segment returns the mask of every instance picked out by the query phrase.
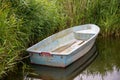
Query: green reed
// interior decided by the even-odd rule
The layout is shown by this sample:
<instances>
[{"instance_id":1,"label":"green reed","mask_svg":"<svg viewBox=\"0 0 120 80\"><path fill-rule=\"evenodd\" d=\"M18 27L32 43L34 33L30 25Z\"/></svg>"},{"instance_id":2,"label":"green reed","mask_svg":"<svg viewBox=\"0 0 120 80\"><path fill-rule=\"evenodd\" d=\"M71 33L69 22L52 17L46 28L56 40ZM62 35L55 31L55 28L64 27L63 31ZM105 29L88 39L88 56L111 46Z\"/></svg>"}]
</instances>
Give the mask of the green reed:
<instances>
[{"instance_id":1,"label":"green reed","mask_svg":"<svg viewBox=\"0 0 120 80\"><path fill-rule=\"evenodd\" d=\"M104 37L105 36L120 36L120 11L119 6L120 8L119 0L70 0L0 0L0 77L1 77L6 74L7 76L7 72L12 71L14 71L14 68L18 62L21 62L22 58L23 55L26 54L25 50L30 46L39 41L50 35L66 28L81 24L92 23L96 24L101 27L101 31L100 35Z\"/></svg>"},{"instance_id":2,"label":"green reed","mask_svg":"<svg viewBox=\"0 0 120 80\"><path fill-rule=\"evenodd\" d=\"M65 18L63 14L59 14L61 13L61 10L58 9L62 8L58 6L55 1L49 1L49 2L46 0L39 1L27 0L15 0L17 1L9 0L0 0L0 78L8 74L8 72L13 72L19 67L16 67L19 62L21 62L22 58L21 56L22 56L26 55L25 50L31 45L32 45L42 39L60 30L64 29L65 25ZM59 27L60 26L62 27Z\"/></svg>"},{"instance_id":3,"label":"green reed","mask_svg":"<svg viewBox=\"0 0 120 80\"><path fill-rule=\"evenodd\" d=\"M91 23L99 25L101 29L101 35L104 36L120 36L120 32L119 34L120 28L120 8L119 10L120 5L120 1L118 0L103 0L105 1L101 0L59 0L61 1L57 1L64 7L64 11L68 18L67 23L66 21L67 25L68 26L72 26L82 24Z\"/></svg>"}]
</instances>

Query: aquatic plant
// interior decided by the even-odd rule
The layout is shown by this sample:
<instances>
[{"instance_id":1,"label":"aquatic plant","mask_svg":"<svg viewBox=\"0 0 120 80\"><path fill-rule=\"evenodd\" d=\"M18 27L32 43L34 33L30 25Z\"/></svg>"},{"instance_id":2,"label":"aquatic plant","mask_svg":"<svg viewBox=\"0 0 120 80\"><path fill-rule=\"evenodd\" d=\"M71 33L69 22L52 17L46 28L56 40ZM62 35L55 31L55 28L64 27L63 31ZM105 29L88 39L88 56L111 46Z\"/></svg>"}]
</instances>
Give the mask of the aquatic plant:
<instances>
[{"instance_id":1,"label":"aquatic plant","mask_svg":"<svg viewBox=\"0 0 120 80\"><path fill-rule=\"evenodd\" d=\"M102 37L109 36L120 36L119 30L120 32L120 13L119 15L120 11L120 1L118 0L103 0L105 1L101 0L60 0L58 1L64 8L64 12L68 18L67 23L66 21L67 25L68 26L72 26L82 24L90 23L97 24L99 27L100 25L101 31L101 35Z\"/></svg>"},{"instance_id":2,"label":"aquatic plant","mask_svg":"<svg viewBox=\"0 0 120 80\"><path fill-rule=\"evenodd\" d=\"M14 71L13 67L19 62L21 62L22 58L21 56L22 56L26 55L26 51L25 53L26 48L44 38L66 28L81 24L92 23L96 24L101 27L101 31L100 35L104 37L105 36L120 36L120 9L120 1L118 0L69 0L0 0L0 78L2 74L7 74L8 71Z\"/></svg>"},{"instance_id":3,"label":"aquatic plant","mask_svg":"<svg viewBox=\"0 0 120 80\"><path fill-rule=\"evenodd\" d=\"M59 6L57 6L55 1L49 1L43 0L38 2L31 0L15 0L17 1L9 0L0 0L0 77L4 77L2 76L7 75L8 72L14 72L16 67L15 67L17 63L21 62L23 56L26 55L25 51L29 46L46 37L58 31L58 30L62 30L64 27L64 22L65 18L61 16L63 16L63 14L58 14L60 13L59 8ZM61 26L63 27L58 27Z\"/></svg>"}]
</instances>

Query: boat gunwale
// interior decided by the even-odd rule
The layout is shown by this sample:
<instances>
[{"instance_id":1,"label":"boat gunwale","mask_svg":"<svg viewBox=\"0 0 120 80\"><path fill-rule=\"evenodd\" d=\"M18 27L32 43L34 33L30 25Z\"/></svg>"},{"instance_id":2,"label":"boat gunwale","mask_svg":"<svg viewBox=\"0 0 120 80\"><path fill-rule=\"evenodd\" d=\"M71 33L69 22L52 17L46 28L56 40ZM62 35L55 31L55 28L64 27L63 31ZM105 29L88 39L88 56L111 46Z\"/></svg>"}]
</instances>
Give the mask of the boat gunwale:
<instances>
[{"instance_id":1,"label":"boat gunwale","mask_svg":"<svg viewBox=\"0 0 120 80\"><path fill-rule=\"evenodd\" d=\"M44 39L30 47L26 50L27 52L36 54L40 54L42 52L48 52L52 55L60 55L60 56L64 55L68 55L72 53L73 52L71 52L67 54L56 54L51 51L40 51L30 50L30 49L38 44L43 41L61 32L66 30L74 28L74 27L85 26L89 25L90 26L94 26L99 29L98 30L95 34L94 32L94 35L87 40L82 43L77 49L76 47L76 50L81 47L85 44L87 43L98 35L100 31L100 29L97 25L93 24L85 24L83 25L76 26L69 28L65 29L54 34Z\"/></svg>"}]
</instances>

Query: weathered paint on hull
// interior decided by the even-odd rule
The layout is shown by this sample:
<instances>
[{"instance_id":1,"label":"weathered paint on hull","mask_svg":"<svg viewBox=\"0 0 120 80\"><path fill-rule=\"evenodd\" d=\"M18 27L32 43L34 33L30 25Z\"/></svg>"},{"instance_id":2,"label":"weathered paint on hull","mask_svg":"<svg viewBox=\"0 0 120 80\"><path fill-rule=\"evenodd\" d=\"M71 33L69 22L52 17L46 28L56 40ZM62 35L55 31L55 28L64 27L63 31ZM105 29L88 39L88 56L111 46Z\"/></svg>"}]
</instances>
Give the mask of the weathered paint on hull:
<instances>
[{"instance_id":1,"label":"weathered paint on hull","mask_svg":"<svg viewBox=\"0 0 120 80\"><path fill-rule=\"evenodd\" d=\"M66 66L65 67L69 65L73 62L85 55L92 47L94 44L95 40L88 42L91 44L88 44L88 43L81 47L77 50L75 51L70 55L69 54L66 60Z\"/></svg>"},{"instance_id":2,"label":"weathered paint on hull","mask_svg":"<svg viewBox=\"0 0 120 80\"><path fill-rule=\"evenodd\" d=\"M71 80L82 71L95 59L98 54L96 50L96 46L94 45L87 54L82 57L69 66L65 68L57 68L46 66L31 65L31 66L34 70L35 71L35 75L33 74L28 75L30 74L28 74L27 78L34 79L38 79L39 78L43 79L47 77L48 79L52 78L52 80ZM36 76L36 73L40 75ZM48 76L49 74L49 78Z\"/></svg>"},{"instance_id":3,"label":"weathered paint on hull","mask_svg":"<svg viewBox=\"0 0 120 80\"><path fill-rule=\"evenodd\" d=\"M66 67L71 64L71 63L75 61L87 53L92 47L94 45L95 39L90 41L88 41L90 42L86 44L81 47L69 55L59 55L45 56L41 56L38 54L33 54L30 58L32 64L37 64L50 66L57 67Z\"/></svg>"},{"instance_id":4,"label":"weathered paint on hull","mask_svg":"<svg viewBox=\"0 0 120 80\"><path fill-rule=\"evenodd\" d=\"M87 24L89 25L85 24L87 25L78 26L67 29L53 35L43 40L29 48L27 50L31 55L30 57L31 63L36 64L51 66L58 67L65 67L69 65L73 62L75 61L87 53L92 47L100 30L98 26L91 24Z\"/></svg>"}]
</instances>

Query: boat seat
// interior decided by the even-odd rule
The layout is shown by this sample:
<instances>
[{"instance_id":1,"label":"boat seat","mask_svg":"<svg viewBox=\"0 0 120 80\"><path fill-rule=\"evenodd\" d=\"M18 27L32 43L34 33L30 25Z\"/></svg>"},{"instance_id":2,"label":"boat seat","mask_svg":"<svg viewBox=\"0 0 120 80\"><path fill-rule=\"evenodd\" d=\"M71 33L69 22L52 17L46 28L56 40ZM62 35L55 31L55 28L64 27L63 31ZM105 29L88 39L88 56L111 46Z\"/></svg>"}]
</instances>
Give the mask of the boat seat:
<instances>
[{"instance_id":1,"label":"boat seat","mask_svg":"<svg viewBox=\"0 0 120 80\"><path fill-rule=\"evenodd\" d=\"M67 53L71 51L75 48L81 45L84 41L80 40L79 41L77 40L75 41L74 41L65 45L62 46L52 51L52 52L61 53Z\"/></svg>"},{"instance_id":2,"label":"boat seat","mask_svg":"<svg viewBox=\"0 0 120 80\"><path fill-rule=\"evenodd\" d=\"M76 31L73 33L80 33L91 34L95 34L95 32L90 29L85 30Z\"/></svg>"},{"instance_id":3,"label":"boat seat","mask_svg":"<svg viewBox=\"0 0 120 80\"><path fill-rule=\"evenodd\" d=\"M77 31L73 32L74 34L75 39L82 40L86 41L87 40L92 37L95 33L93 31L89 30L80 30L82 31Z\"/></svg>"}]
</instances>

